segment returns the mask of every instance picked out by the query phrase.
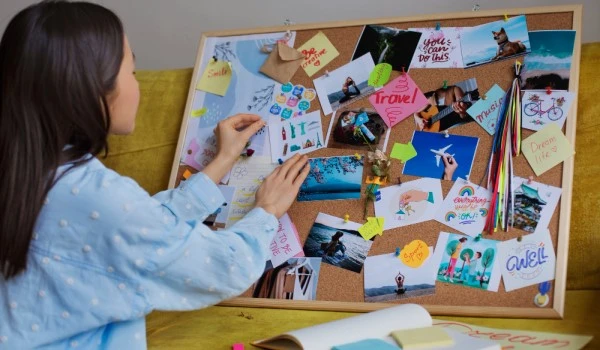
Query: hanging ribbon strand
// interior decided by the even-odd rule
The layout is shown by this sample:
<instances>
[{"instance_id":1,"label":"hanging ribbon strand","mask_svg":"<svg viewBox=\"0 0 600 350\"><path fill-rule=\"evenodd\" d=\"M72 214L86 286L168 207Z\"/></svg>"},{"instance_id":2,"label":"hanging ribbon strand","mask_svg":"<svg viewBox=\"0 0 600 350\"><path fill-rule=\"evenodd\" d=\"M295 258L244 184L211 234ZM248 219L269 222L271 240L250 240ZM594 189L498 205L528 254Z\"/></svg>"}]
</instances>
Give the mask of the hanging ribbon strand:
<instances>
[{"instance_id":1,"label":"hanging ribbon strand","mask_svg":"<svg viewBox=\"0 0 600 350\"><path fill-rule=\"evenodd\" d=\"M486 223L485 230L491 234L495 232L500 228L507 232L514 210L513 185L513 157L520 155L521 135L521 101L520 80L521 62L515 61L515 78L510 89L504 97L500 111L493 142L488 166L487 185L492 194L490 202L489 214Z\"/></svg>"}]
</instances>

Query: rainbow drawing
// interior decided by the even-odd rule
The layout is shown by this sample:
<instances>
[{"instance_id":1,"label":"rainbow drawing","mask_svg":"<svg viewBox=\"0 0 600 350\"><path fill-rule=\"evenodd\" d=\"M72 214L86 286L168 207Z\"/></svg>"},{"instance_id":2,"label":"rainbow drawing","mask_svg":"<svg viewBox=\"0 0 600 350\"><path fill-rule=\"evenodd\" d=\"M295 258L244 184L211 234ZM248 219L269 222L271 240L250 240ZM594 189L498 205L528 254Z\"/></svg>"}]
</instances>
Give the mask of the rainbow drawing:
<instances>
[{"instance_id":1,"label":"rainbow drawing","mask_svg":"<svg viewBox=\"0 0 600 350\"><path fill-rule=\"evenodd\" d=\"M446 213L445 218L446 222L448 222L452 219L456 217L456 213L452 211L450 211Z\"/></svg>"},{"instance_id":2,"label":"rainbow drawing","mask_svg":"<svg viewBox=\"0 0 600 350\"><path fill-rule=\"evenodd\" d=\"M484 208L480 208L479 211L482 217L486 217L488 213L488 210Z\"/></svg>"},{"instance_id":3,"label":"rainbow drawing","mask_svg":"<svg viewBox=\"0 0 600 350\"><path fill-rule=\"evenodd\" d=\"M459 195L462 196L468 195L469 196L473 196L474 192L474 188L471 186L465 186L461 188L459 192Z\"/></svg>"}]
</instances>

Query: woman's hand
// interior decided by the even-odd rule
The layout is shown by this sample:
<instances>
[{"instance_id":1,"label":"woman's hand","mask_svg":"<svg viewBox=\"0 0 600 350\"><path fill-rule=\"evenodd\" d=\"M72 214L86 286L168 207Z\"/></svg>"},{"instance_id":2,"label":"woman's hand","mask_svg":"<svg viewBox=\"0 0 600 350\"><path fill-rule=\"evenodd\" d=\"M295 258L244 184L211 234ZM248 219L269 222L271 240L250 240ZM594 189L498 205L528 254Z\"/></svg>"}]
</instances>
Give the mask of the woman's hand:
<instances>
[{"instance_id":1,"label":"woman's hand","mask_svg":"<svg viewBox=\"0 0 600 350\"><path fill-rule=\"evenodd\" d=\"M458 166L458 164L453 156L447 154L443 156L442 155L443 164L444 162L444 167L443 180L452 180L453 175Z\"/></svg>"},{"instance_id":2,"label":"woman's hand","mask_svg":"<svg viewBox=\"0 0 600 350\"><path fill-rule=\"evenodd\" d=\"M309 173L310 168L307 163L308 157L296 154L273 171L263 182L256 193L256 207L260 207L279 218L284 215L296 198L301 185Z\"/></svg>"}]
</instances>

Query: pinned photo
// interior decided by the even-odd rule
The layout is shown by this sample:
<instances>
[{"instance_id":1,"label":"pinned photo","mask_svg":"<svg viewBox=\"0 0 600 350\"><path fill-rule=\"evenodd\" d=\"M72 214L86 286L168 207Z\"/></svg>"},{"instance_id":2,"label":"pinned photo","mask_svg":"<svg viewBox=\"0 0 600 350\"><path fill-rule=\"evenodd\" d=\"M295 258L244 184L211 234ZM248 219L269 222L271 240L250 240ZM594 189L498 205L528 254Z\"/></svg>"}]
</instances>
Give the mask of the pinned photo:
<instances>
[{"instance_id":1,"label":"pinned photo","mask_svg":"<svg viewBox=\"0 0 600 350\"><path fill-rule=\"evenodd\" d=\"M513 196L515 200L514 207L514 211L511 220L512 227L520 229L532 233L547 228L560 198L562 189L560 188L544 184L515 176L513 180L515 187L513 191Z\"/></svg>"},{"instance_id":2,"label":"pinned photo","mask_svg":"<svg viewBox=\"0 0 600 350\"><path fill-rule=\"evenodd\" d=\"M402 71L403 66L407 72L414 54L422 34L420 32L387 27L375 25L366 25L363 29L352 58L354 60L363 55L369 53L375 64L383 63L387 63L392 65L393 70Z\"/></svg>"},{"instance_id":3,"label":"pinned photo","mask_svg":"<svg viewBox=\"0 0 600 350\"><path fill-rule=\"evenodd\" d=\"M299 258L291 258L282 264L274 268L269 261L263 274L253 287L253 298L259 298L284 299L291 300L316 300L316 295L321 262L320 258L301 257Z\"/></svg>"},{"instance_id":4,"label":"pinned photo","mask_svg":"<svg viewBox=\"0 0 600 350\"><path fill-rule=\"evenodd\" d=\"M375 92L375 88L368 85L368 80L371 72L375 66L370 55L366 54L357 59L318 78L313 81L322 108L325 115L329 115L334 111L359 99L366 97Z\"/></svg>"},{"instance_id":5,"label":"pinned photo","mask_svg":"<svg viewBox=\"0 0 600 350\"><path fill-rule=\"evenodd\" d=\"M336 157L314 158L309 159L310 171L307 177L301 186L297 199L299 201L333 200L346 199L359 199L361 195L361 187L363 172L363 158L359 159L355 156L338 156Z\"/></svg>"},{"instance_id":6,"label":"pinned photo","mask_svg":"<svg viewBox=\"0 0 600 350\"><path fill-rule=\"evenodd\" d=\"M330 123L326 140L326 148L362 150L369 150L373 148L379 149L385 152L391 129L387 127L386 123L376 111L372 109L355 109L347 108L336 111L332 117Z\"/></svg>"},{"instance_id":7,"label":"pinned photo","mask_svg":"<svg viewBox=\"0 0 600 350\"><path fill-rule=\"evenodd\" d=\"M358 229L361 225L352 221L344 222L344 219L321 213L319 213L311 229L304 246L304 252L307 257L318 257L324 262L353 272L360 273L366 258L374 239L366 240L359 234Z\"/></svg>"},{"instance_id":8,"label":"pinned photo","mask_svg":"<svg viewBox=\"0 0 600 350\"><path fill-rule=\"evenodd\" d=\"M508 58L524 55L531 52L530 40L525 15L512 17L507 20L500 20L465 29L461 35L461 39L462 53L464 65L467 68Z\"/></svg>"},{"instance_id":9,"label":"pinned photo","mask_svg":"<svg viewBox=\"0 0 600 350\"><path fill-rule=\"evenodd\" d=\"M569 90L570 71L575 40L576 30L545 30L543 31L530 31L529 36L531 43L531 53L525 57L521 73L522 88L528 90L545 89L549 86L554 90Z\"/></svg>"}]
</instances>

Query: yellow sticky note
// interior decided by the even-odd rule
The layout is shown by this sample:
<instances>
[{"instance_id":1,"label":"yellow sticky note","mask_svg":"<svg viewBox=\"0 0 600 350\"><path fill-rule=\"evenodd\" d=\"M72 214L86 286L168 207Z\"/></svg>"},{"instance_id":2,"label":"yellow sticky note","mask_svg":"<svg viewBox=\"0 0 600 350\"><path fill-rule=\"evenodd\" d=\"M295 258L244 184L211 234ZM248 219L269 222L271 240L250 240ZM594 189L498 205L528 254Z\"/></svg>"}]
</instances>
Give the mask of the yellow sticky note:
<instances>
[{"instance_id":1,"label":"yellow sticky note","mask_svg":"<svg viewBox=\"0 0 600 350\"><path fill-rule=\"evenodd\" d=\"M207 108L206 107L202 107L202 108L195 110L194 109L191 113L191 117L194 118L199 117L203 115L207 112Z\"/></svg>"},{"instance_id":2,"label":"yellow sticky note","mask_svg":"<svg viewBox=\"0 0 600 350\"><path fill-rule=\"evenodd\" d=\"M219 61L210 60L205 69L199 81L196 86L196 89L223 96L225 95L229 86L232 76L231 66L230 62L218 60Z\"/></svg>"},{"instance_id":3,"label":"yellow sticky note","mask_svg":"<svg viewBox=\"0 0 600 350\"><path fill-rule=\"evenodd\" d=\"M382 235L384 227L384 217L368 217L366 223L359 228L358 231L365 240L369 240L376 235Z\"/></svg>"},{"instance_id":4,"label":"yellow sticky note","mask_svg":"<svg viewBox=\"0 0 600 350\"><path fill-rule=\"evenodd\" d=\"M425 242L421 240L414 240L404 247L401 252L399 257L402 262L406 265L410 267L416 268L422 265L429 255L429 248Z\"/></svg>"},{"instance_id":5,"label":"yellow sticky note","mask_svg":"<svg viewBox=\"0 0 600 350\"><path fill-rule=\"evenodd\" d=\"M534 171L538 176L567 159L574 154L574 150L573 146L564 135L559 127L555 123L550 123L546 126L526 139L522 141L522 152L530 164Z\"/></svg>"},{"instance_id":6,"label":"yellow sticky note","mask_svg":"<svg viewBox=\"0 0 600 350\"><path fill-rule=\"evenodd\" d=\"M305 57L305 58L301 65L309 77L313 75L339 55L339 53L323 32L319 32L296 50L300 51Z\"/></svg>"},{"instance_id":7,"label":"yellow sticky note","mask_svg":"<svg viewBox=\"0 0 600 350\"><path fill-rule=\"evenodd\" d=\"M430 326L432 327L427 327L412 329L399 330L391 332L391 335L400 346L404 350L450 346L454 344L453 338L442 328Z\"/></svg>"}]
</instances>

